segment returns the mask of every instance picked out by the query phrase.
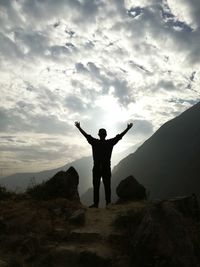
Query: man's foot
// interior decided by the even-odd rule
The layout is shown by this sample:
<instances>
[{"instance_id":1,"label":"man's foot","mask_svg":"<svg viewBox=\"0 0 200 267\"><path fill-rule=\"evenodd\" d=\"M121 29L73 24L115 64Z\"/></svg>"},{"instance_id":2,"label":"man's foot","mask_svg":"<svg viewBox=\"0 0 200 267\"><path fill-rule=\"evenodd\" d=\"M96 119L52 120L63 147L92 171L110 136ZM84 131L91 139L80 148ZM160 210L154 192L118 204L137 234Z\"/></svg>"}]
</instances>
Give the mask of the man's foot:
<instances>
[{"instance_id":1,"label":"man's foot","mask_svg":"<svg viewBox=\"0 0 200 267\"><path fill-rule=\"evenodd\" d=\"M88 207L90 208L98 208L98 205L97 204L93 204Z\"/></svg>"}]
</instances>

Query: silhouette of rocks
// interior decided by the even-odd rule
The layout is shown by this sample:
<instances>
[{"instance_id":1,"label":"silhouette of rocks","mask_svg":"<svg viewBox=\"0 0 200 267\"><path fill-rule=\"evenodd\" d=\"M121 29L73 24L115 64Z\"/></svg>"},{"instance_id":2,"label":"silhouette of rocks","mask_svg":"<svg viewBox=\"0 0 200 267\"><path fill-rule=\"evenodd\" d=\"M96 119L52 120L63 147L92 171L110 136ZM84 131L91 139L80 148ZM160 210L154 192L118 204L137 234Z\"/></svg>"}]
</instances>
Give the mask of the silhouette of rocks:
<instances>
[{"instance_id":1,"label":"silhouette of rocks","mask_svg":"<svg viewBox=\"0 0 200 267\"><path fill-rule=\"evenodd\" d=\"M76 211L70 216L69 221L71 224L83 225L85 222L85 211L86 213L85 209L80 209Z\"/></svg>"},{"instance_id":2,"label":"silhouette of rocks","mask_svg":"<svg viewBox=\"0 0 200 267\"><path fill-rule=\"evenodd\" d=\"M78 201L80 200L77 187L78 187L79 182L79 178L78 174L74 168L70 167L66 172L62 171L61 171L56 174L49 180L45 183L44 188L44 189L47 193L49 197L49 198L53 198L60 197L66 198L72 201Z\"/></svg>"},{"instance_id":3,"label":"silhouette of rocks","mask_svg":"<svg viewBox=\"0 0 200 267\"><path fill-rule=\"evenodd\" d=\"M131 257L133 266L142 266L171 267L181 266L182 267L197 267L199 260L197 257L199 249L199 245L196 245L196 237L199 236L199 231L194 221L186 219L178 209L183 207L186 199L174 201L161 201L153 204L148 207L139 227L135 233L131 238Z\"/></svg>"},{"instance_id":4,"label":"silhouette of rocks","mask_svg":"<svg viewBox=\"0 0 200 267\"><path fill-rule=\"evenodd\" d=\"M19 251L17 251L23 255L26 255L27 258L34 257L36 256L38 251L39 245L40 245L36 236L36 235L31 234L33 235L29 236L24 240L23 241L19 248Z\"/></svg>"},{"instance_id":5,"label":"silhouette of rocks","mask_svg":"<svg viewBox=\"0 0 200 267\"><path fill-rule=\"evenodd\" d=\"M76 170L72 167L70 167L66 172L64 171L60 171L57 173L50 179L44 183L31 188L27 191L33 198L45 200L53 199L58 198L65 198L71 201L76 201L80 202L80 199L78 191L79 177L79 176Z\"/></svg>"},{"instance_id":6,"label":"silhouette of rocks","mask_svg":"<svg viewBox=\"0 0 200 267\"><path fill-rule=\"evenodd\" d=\"M3 200L9 199L9 197L13 194L9 192L8 192L5 187L1 186L0 187L0 201Z\"/></svg>"},{"instance_id":7,"label":"silhouette of rocks","mask_svg":"<svg viewBox=\"0 0 200 267\"><path fill-rule=\"evenodd\" d=\"M0 217L0 232L2 232L6 231L6 225L5 221L3 217Z\"/></svg>"},{"instance_id":8,"label":"silhouette of rocks","mask_svg":"<svg viewBox=\"0 0 200 267\"><path fill-rule=\"evenodd\" d=\"M199 221L200 219L200 211L198 199L196 195L194 194L193 194L189 196L178 197L171 199L170 198L170 203L173 204L175 208L181 212L184 217L189 217L193 219L195 221Z\"/></svg>"},{"instance_id":9,"label":"silhouette of rocks","mask_svg":"<svg viewBox=\"0 0 200 267\"><path fill-rule=\"evenodd\" d=\"M51 267L55 266L64 267L68 266L73 267L87 267L91 266L100 267L173 267L200 267L200 225L198 217L199 211L199 207L196 195L191 196L179 197L172 199L152 202L142 201L131 201L116 205L110 205L106 208L94 209L87 209L82 206L80 202L72 201L65 198L58 198L41 201L36 201L29 197L8 200L0 202L0 221L3 225L0 229L0 267L13 266L24 266ZM84 224L73 224L69 223L70 216L80 223L84 217Z\"/></svg>"},{"instance_id":10,"label":"silhouette of rocks","mask_svg":"<svg viewBox=\"0 0 200 267\"><path fill-rule=\"evenodd\" d=\"M128 177L120 182L116 189L116 192L121 201L142 200L146 199L146 190L143 185L142 185L132 176L128 176Z\"/></svg>"},{"instance_id":11,"label":"silhouette of rocks","mask_svg":"<svg viewBox=\"0 0 200 267\"><path fill-rule=\"evenodd\" d=\"M0 260L0 267L9 267L9 264L2 260Z\"/></svg>"},{"instance_id":12,"label":"silhouette of rocks","mask_svg":"<svg viewBox=\"0 0 200 267\"><path fill-rule=\"evenodd\" d=\"M91 266L100 267L104 266L105 267L110 267L111 265L112 256L110 252L107 248L101 244L98 245L96 244L90 247L83 246L79 246L75 244L70 244L72 245L62 245L54 247L53 246L47 255L46 254L41 265L44 266L58 266L63 267L67 266L74 267L87 267Z\"/></svg>"}]
</instances>

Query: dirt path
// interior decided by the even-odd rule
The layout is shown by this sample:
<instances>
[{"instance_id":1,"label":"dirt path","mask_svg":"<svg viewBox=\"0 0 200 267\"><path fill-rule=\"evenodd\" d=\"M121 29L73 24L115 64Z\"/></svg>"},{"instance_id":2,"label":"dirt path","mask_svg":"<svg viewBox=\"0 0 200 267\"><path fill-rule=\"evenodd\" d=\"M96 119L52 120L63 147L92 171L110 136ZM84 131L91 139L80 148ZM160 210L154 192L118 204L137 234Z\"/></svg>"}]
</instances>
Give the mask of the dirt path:
<instances>
[{"instance_id":1,"label":"dirt path","mask_svg":"<svg viewBox=\"0 0 200 267\"><path fill-rule=\"evenodd\" d=\"M125 205L111 205L106 208L92 209L86 209L85 218L85 224L82 226L74 226L69 233L67 240L57 243L57 245L52 245L50 252L50 258L52 266L67 267L66 262L68 262L70 267L76 267L83 266L87 267L91 266L98 267L109 267L113 266L118 267L128 267L128 258L124 250L125 239L124 232L120 229L119 229L114 226L117 218L126 216L128 212L144 208L145 203L141 202L133 202Z\"/></svg>"}]
</instances>

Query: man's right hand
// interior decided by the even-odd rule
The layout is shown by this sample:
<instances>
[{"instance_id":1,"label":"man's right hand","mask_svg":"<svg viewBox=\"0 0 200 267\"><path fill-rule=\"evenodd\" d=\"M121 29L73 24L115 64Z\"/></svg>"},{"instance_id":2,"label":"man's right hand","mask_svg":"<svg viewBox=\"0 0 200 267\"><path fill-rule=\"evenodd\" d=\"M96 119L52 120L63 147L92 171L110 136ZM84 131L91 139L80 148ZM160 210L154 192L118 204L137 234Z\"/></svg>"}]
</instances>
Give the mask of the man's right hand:
<instances>
[{"instance_id":1,"label":"man's right hand","mask_svg":"<svg viewBox=\"0 0 200 267\"><path fill-rule=\"evenodd\" d=\"M129 129L132 128L133 124L134 123L130 123L128 124L127 125L128 130Z\"/></svg>"},{"instance_id":2,"label":"man's right hand","mask_svg":"<svg viewBox=\"0 0 200 267\"><path fill-rule=\"evenodd\" d=\"M80 128L80 122L76 121L75 124L76 127L79 128Z\"/></svg>"}]
</instances>

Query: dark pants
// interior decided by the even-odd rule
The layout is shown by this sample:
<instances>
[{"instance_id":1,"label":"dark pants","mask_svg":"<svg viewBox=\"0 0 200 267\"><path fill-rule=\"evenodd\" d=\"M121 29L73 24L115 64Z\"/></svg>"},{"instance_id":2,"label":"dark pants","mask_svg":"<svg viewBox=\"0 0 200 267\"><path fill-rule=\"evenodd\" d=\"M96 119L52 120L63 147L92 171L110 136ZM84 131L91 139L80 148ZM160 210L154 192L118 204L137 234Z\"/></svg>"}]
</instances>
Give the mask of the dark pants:
<instances>
[{"instance_id":1,"label":"dark pants","mask_svg":"<svg viewBox=\"0 0 200 267\"><path fill-rule=\"evenodd\" d=\"M110 165L106 165L102 164L100 165L94 165L93 170L93 180L94 204L98 206L99 200L99 193L101 177L102 177L103 182L105 190L105 194L106 204L109 204L111 201L111 170Z\"/></svg>"}]
</instances>

